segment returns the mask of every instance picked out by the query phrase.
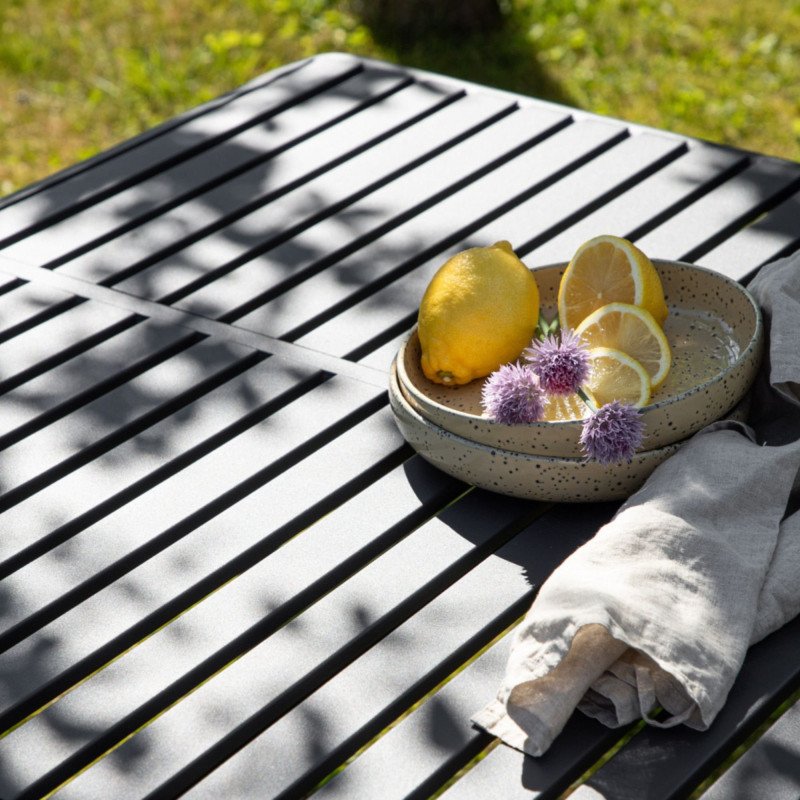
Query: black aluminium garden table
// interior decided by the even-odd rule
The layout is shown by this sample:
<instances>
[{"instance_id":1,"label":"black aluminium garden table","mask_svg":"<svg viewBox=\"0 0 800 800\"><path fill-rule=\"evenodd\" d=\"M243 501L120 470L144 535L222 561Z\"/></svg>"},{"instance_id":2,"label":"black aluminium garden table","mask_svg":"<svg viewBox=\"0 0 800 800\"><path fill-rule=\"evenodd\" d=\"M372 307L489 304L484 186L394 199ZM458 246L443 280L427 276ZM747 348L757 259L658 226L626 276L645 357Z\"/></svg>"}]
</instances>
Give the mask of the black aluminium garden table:
<instances>
[{"instance_id":1,"label":"black aluminium garden table","mask_svg":"<svg viewBox=\"0 0 800 800\"><path fill-rule=\"evenodd\" d=\"M727 704L710 731L636 729L611 731L577 714L545 758L530 759L472 728L468 717L492 697L502 676L510 632L550 571L615 513L615 504L555 505L511 499L466 486L429 466L402 441L387 406L389 362L410 328L425 284L449 253L507 238L529 265L568 259L578 244L598 232L628 236L652 256L693 261L744 281L761 265L800 246L800 166L421 72L333 53L288 66L0 202L0 731L0 798L274 798L523 798L560 796L622 738L635 734L574 793L574 798L685 798L800 685L800 619L752 648ZM702 797L797 797L800 715L795 706Z\"/></svg>"}]
</instances>

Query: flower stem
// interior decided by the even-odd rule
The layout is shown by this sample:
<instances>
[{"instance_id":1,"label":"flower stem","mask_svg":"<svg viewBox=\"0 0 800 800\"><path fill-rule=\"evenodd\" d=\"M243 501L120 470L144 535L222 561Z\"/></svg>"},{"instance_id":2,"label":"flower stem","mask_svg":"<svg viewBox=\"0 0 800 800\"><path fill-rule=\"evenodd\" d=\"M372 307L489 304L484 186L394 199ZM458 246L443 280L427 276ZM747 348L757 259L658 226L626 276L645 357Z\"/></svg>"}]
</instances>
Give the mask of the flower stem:
<instances>
[{"instance_id":1,"label":"flower stem","mask_svg":"<svg viewBox=\"0 0 800 800\"><path fill-rule=\"evenodd\" d=\"M580 386L576 391L576 392L581 399L590 411L594 413L598 410L588 396Z\"/></svg>"}]
</instances>

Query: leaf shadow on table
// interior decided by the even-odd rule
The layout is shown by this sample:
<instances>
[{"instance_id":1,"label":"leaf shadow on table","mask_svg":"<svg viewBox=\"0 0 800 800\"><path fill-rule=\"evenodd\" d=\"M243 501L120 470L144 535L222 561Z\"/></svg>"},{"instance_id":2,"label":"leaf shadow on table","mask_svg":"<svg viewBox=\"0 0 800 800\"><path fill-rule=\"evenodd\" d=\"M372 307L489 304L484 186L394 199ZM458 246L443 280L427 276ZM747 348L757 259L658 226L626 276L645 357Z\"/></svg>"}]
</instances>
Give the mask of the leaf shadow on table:
<instances>
[{"instance_id":1,"label":"leaf shadow on table","mask_svg":"<svg viewBox=\"0 0 800 800\"><path fill-rule=\"evenodd\" d=\"M91 447L96 441L100 430L117 430L129 415L136 416L152 406L169 401L173 397L167 385L153 384L128 388L116 395L98 396L99 402L86 412L84 432L75 439L78 448ZM554 510L544 518L555 519L557 524L543 523L540 529L548 544L537 556L524 546L519 535L496 555L522 567L531 586L536 586L565 553L562 537L564 530L576 532L575 513ZM367 264L365 260L360 266L365 271L361 277L355 271L332 273L335 279L369 295L377 308L383 304L413 312L414 303L404 290L378 294L369 292ZM248 257L264 246L265 234L245 228L235 231L226 230L222 237L226 244L236 243ZM178 263L183 256L180 248L171 256L165 252L192 237L186 227L188 216L171 221L175 234L163 248L162 258L157 263L163 267ZM300 260L321 256L325 247L307 243L301 235L291 243L292 256L284 266L286 275L293 279L292 271ZM108 365L100 358L96 363L68 361L65 368L65 385L76 385L95 369L103 373ZM166 453L168 441L148 430L132 444L139 457ZM123 225L142 219L150 213L141 196L133 196L129 206L120 205L118 222ZM231 211L227 200L222 201L223 193L213 198L198 196L198 202L206 207L213 219L220 222ZM270 168L265 161L241 183L232 183L227 189L236 194L250 179L252 183L246 191L249 198L266 177ZM142 266L142 282L136 290L146 296L158 297L161 290L158 268L149 272ZM201 371L236 354L225 345L220 345L214 357L206 356L187 366L191 370L196 368ZM252 409L257 402L258 389L244 379L237 389L243 409ZM344 214L337 218L345 232L356 230L357 223L369 218L371 212L367 208L357 213ZM36 670L42 662L41 655L32 651L30 658L20 662L15 669L15 675L36 675ZM189 190L176 176L164 173L157 179L177 197ZM461 535L470 538L476 530L469 520L454 513L447 519ZM36 389L26 399L40 413L51 406L47 391ZM238 143L224 141L220 146L220 155L227 147L234 158L256 156L259 150L237 153ZM55 726L66 739L83 733L65 718ZM187 405L179 411L178 421L187 426L193 422L194 407ZM207 274L191 258L185 264L192 270L192 281ZM411 239L394 257L400 258L419 251ZM8 683L10 696L22 696L23 690L16 684ZM190 137L184 144L192 147L200 141ZM126 239L112 240L121 251ZM67 525L71 521L65 517L52 526ZM321 198L311 192L308 196L315 204ZM198 249L208 244L204 238L198 240ZM278 226L265 237L281 233ZM185 358L190 360L196 356L188 351ZM14 602L13 598L6 597L2 603ZM264 126L275 125L274 121L266 121ZM109 463L113 463L114 457L110 450ZM548 555L544 560L540 558L542 552ZM448 727L444 720L441 729ZM22 386L25 391L32 387Z\"/></svg>"},{"instance_id":2,"label":"leaf shadow on table","mask_svg":"<svg viewBox=\"0 0 800 800\"><path fill-rule=\"evenodd\" d=\"M148 548L156 546L170 554L172 545L191 534L196 525L179 526L172 531L159 522L155 505L148 513L139 501L140 513L128 512L147 492L163 493L162 485L181 470L280 410L281 403L274 398L308 378L311 371L283 361L253 368L248 349L208 339L134 379L117 385L35 433L35 447L25 438L0 453L2 472L20 479L36 465L50 468L49 480L27 497L11 503L7 484L1 497L16 522L4 550L6 575L0 593L1 639L6 652L0 664L0 695L7 710L34 696L31 712L47 701L54 664L68 665L71 642L61 636L61 618L84 602L94 606L109 582L116 580L117 602L147 614L152 608L153 587L137 583L135 569L155 553L138 552L144 539L135 529L146 526ZM32 420L104 375L114 375L128 368L125 349L115 354L90 351L63 366L50 384L23 385L3 399L21 415ZM69 693L18 729L24 740L28 726L59 742L68 753L105 733L105 723L71 701ZM12 733L4 741L0 759L8 760L8 769L0 769L0 796L15 793L16 758L26 759L14 743L20 738ZM130 772L147 751L147 736L139 736L112 761L123 772ZM103 653L104 638L93 637L97 651L86 650L85 675L105 666L110 653ZM169 328L152 323L140 325L141 343L162 347ZM203 382L240 361L251 367L227 381L200 393ZM49 577L25 590L29 570ZM17 623L30 630L16 647ZM204 498L225 507L224 486L219 497ZM215 441L210 435L226 429L225 422L234 426ZM186 564L174 563L175 574L182 573ZM66 682L54 690L59 695L71 685ZM65 595L59 598L50 588L57 587ZM116 651L125 649L124 633ZM249 424L242 424L253 412L257 415Z\"/></svg>"},{"instance_id":3,"label":"leaf shadow on table","mask_svg":"<svg viewBox=\"0 0 800 800\"><path fill-rule=\"evenodd\" d=\"M516 593L521 600L532 590L536 591L558 565L612 517L619 503L590 504L546 504L507 497L476 488L439 514L440 520L477 547L486 546L485 530L493 519L511 517L510 529L519 531L509 538L501 535L499 547L485 557L496 562L493 572L507 584L519 583ZM469 728L465 723L462 710L450 706L445 691L426 702L424 730L432 749L456 749L467 745ZM546 758L532 759L519 755L521 786L530 790L546 789L561 776L573 755L556 744ZM494 675L479 673L471 679L480 683L480 693L475 695L475 710L494 695L503 678L501 669ZM424 469L406 471L409 481L422 499L430 483L444 478L435 468L427 465ZM578 737L598 737L599 723L576 716L569 724ZM487 605L492 603L493 586L485 587ZM498 635L509 622L505 621L491 635ZM507 648L507 639L495 647Z\"/></svg>"}]
</instances>

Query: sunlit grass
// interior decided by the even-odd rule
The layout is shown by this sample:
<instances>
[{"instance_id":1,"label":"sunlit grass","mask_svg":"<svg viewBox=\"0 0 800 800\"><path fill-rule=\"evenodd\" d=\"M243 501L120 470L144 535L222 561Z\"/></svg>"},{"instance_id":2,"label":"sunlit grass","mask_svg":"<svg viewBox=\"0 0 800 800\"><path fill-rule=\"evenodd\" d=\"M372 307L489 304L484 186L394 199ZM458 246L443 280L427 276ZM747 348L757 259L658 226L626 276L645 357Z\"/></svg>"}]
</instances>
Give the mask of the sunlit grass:
<instances>
[{"instance_id":1,"label":"sunlit grass","mask_svg":"<svg viewBox=\"0 0 800 800\"><path fill-rule=\"evenodd\" d=\"M504 29L454 41L432 35L409 45L380 38L361 23L346 0L139 0L135 15L124 0L5 0L0 7L0 193L7 193L231 89L269 69L322 51L341 50L421 67L643 123L800 161L800 0L540 0L506 0Z\"/></svg>"},{"instance_id":2,"label":"sunlit grass","mask_svg":"<svg viewBox=\"0 0 800 800\"><path fill-rule=\"evenodd\" d=\"M583 108L746 148L795 159L800 158L800 3L768 0L753 2L722 0L599 0L571 2L552 0L532 0L527 17L531 22L528 34L541 62L552 76Z\"/></svg>"},{"instance_id":3,"label":"sunlit grass","mask_svg":"<svg viewBox=\"0 0 800 800\"><path fill-rule=\"evenodd\" d=\"M130 3L120 0L6 0L0 6L0 193L5 193L93 154L200 103L213 98L274 67L327 50L359 48L359 41L368 42L368 34L326 2L272 2L265 0L222 2L215 0L139 0L133 14Z\"/></svg>"}]
</instances>

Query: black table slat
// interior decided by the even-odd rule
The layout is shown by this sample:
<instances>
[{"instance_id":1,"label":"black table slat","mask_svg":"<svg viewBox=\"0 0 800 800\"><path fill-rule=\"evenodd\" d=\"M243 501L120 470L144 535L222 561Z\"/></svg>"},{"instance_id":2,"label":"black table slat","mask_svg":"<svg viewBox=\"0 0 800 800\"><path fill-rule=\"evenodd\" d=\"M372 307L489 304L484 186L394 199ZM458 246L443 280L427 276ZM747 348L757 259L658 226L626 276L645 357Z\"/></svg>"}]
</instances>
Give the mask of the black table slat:
<instances>
[{"instance_id":1,"label":"black table slat","mask_svg":"<svg viewBox=\"0 0 800 800\"><path fill-rule=\"evenodd\" d=\"M441 90L434 84L413 84L390 94L384 101L369 106L285 150L270 160L268 170L256 168L238 175L216 187L197 195L109 241L65 263L62 268L70 274L110 284L180 250L199 238L209 236L210 245L221 238L209 234L223 228L228 230L223 239L231 246L238 243L244 252L249 238L261 242L255 233L281 229L282 224L296 224L298 213L306 217L315 206L319 210L319 194L332 192L339 201L359 188L353 185L349 161L366 159L373 166L366 171L372 180L396 166L392 159L393 145L385 143L400 134L410 151L404 150L402 155L427 152L428 144L413 133L403 133L409 124L413 130L437 109L459 97ZM478 97L474 104L509 108L512 102ZM276 215L265 218L264 205L269 205ZM454 134L443 128L437 135L447 137ZM280 222L280 209L286 209L284 223ZM338 180L327 173L338 175Z\"/></svg>"},{"instance_id":2,"label":"black table slat","mask_svg":"<svg viewBox=\"0 0 800 800\"><path fill-rule=\"evenodd\" d=\"M231 797L244 798L252 794L259 782L274 797L293 797L307 791L307 777L319 781L352 750L367 742L402 710L408 708L422 690L433 687L457 666L448 656L481 632L484 645L505 628L528 607L534 588L564 556L584 540L587 523L597 525L602 517L603 507L597 507L580 516L581 524L566 514L546 515L536 520L369 651L235 755L186 797L214 797L223 785L230 787ZM453 533L479 543L483 538L470 530L479 517L489 512L492 520L510 505L507 501L498 507L477 493L452 509L451 522L446 511L441 517L453 527ZM248 780L230 780L243 769L253 777ZM403 773L404 765L395 761L394 772Z\"/></svg>"},{"instance_id":3,"label":"black table slat","mask_svg":"<svg viewBox=\"0 0 800 800\"><path fill-rule=\"evenodd\" d=\"M259 123L309 97L358 73L362 68L358 60L347 56L336 56L332 58L317 58L259 88L230 98L228 102L210 107L207 113L191 118L184 124L172 129L163 129L160 136L144 139L137 147L121 152L115 158L94 163L90 169L64 182L59 182L0 210L0 243L17 240L30 229L34 230L92 203L97 203L112 193L181 162Z\"/></svg>"},{"instance_id":4,"label":"black table slat","mask_svg":"<svg viewBox=\"0 0 800 800\"><path fill-rule=\"evenodd\" d=\"M453 241L445 252L424 262L414 270L388 283L328 321L315 324L314 330L297 339L298 343L344 356L414 312L430 279L447 256L467 246L507 239L517 246L537 234L541 235L558 225L566 210L592 201L607 195L619 181L631 179L680 150L680 144L665 137L638 135L625 139L600 154L592 153L592 157L538 192L469 232L467 237ZM543 180L568 159L585 155L613 135L613 128L606 128L602 124L576 123L496 172L454 196L445 209L439 208L436 212L464 216L463 207L479 196L489 195L490 187L496 192L530 178L539 177ZM257 324L257 311L235 324L250 327ZM566 137L572 133L577 139L578 153L565 147ZM405 236L416 241L413 226ZM432 215L429 224L434 231L435 219ZM375 244L379 248L389 237Z\"/></svg>"},{"instance_id":5,"label":"black table slat","mask_svg":"<svg viewBox=\"0 0 800 800\"><path fill-rule=\"evenodd\" d=\"M424 676L427 668L449 671L446 665L437 668L437 661L452 655L454 648L467 643L471 633L493 623L493 609L463 600L463 622L455 618L453 600L465 587L461 581L449 589L448 584L472 567L463 581L473 587L485 565L475 566L475 561L486 557L485 549L508 537L507 526L512 523L511 534L518 527L508 506L500 509L480 496L471 495L441 515L443 524L452 526L455 519L470 517L471 523L492 518L479 535L457 542L451 537L460 535L448 530L449 541L445 541L433 525L421 530L407 548L394 548L391 562L376 565L378 570L364 576L365 580L380 579L383 570L391 569L403 572L383 590L396 599L395 589L404 584L409 597L392 609L381 601L358 601L360 581L350 580L350 595L363 618L365 641L338 666L344 670L324 683L312 673L297 685L296 699L287 691L286 703L273 712L269 706L243 719L241 726L190 765L184 774L168 784L170 792L197 777L197 768L221 758L259 732L274 713L283 715L222 769L237 771L236 760L243 758L249 763L261 762L258 779L271 796L276 797L306 768L313 767L330 753L331 748L350 733L356 734L355 745L378 730L396 714L410 705L415 696L406 694L419 680L436 683L436 676ZM342 698L341 714L326 712L328 698ZM409 612L438 593L442 593L406 622ZM247 796L254 786L237 786L235 796ZM414 552L414 558L404 566L393 560ZM200 792L212 796L216 790L213 776L210 785ZM310 691L314 693L298 707L290 708ZM226 680L228 691L239 693L235 685ZM374 727L367 731L357 729L363 723ZM430 569L438 567L443 573L437 577ZM420 626L432 625L424 635ZM362 656L361 648L371 645Z\"/></svg>"},{"instance_id":6,"label":"black table slat","mask_svg":"<svg viewBox=\"0 0 800 800\"><path fill-rule=\"evenodd\" d=\"M95 463L90 463L43 488L31 501L19 504L4 512L1 518L8 535L0 539L0 552L5 559L22 549L33 546L52 532L92 514L93 509L110 503L111 508L105 508L105 515L125 503L122 499L115 503L114 498L147 481L160 469L174 462L184 461L178 471L193 463L209 448L213 450L255 425L298 396L298 388L315 373L288 367L275 358L270 361L254 370L248 370L202 396L195 395L175 417L169 417L116 448ZM206 348L200 348L197 353L191 352L186 355L200 371L205 367L202 357L214 354ZM175 397L163 393L158 396L164 402L170 402ZM82 408L72 412L76 418L81 418ZM42 392L47 392L47 384L43 380Z\"/></svg>"},{"instance_id":7,"label":"black table slat","mask_svg":"<svg viewBox=\"0 0 800 800\"><path fill-rule=\"evenodd\" d=\"M284 112L237 133L211 148L168 168L159 170L158 174L47 227L4 249L3 254L32 264L53 266L92 246L93 242L110 238L158 212L232 177L236 172L256 168L265 172L269 170L269 159L272 154L351 113L361 104L390 91L395 91L408 79L395 71L363 71L307 102L293 105Z\"/></svg>"},{"instance_id":8,"label":"black table slat","mask_svg":"<svg viewBox=\"0 0 800 800\"><path fill-rule=\"evenodd\" d=\"M709 789L701 795L702 800L744 800L748 798L768 798L772 800L796 800L800 795L800 705L795 704L780 717L738 760L723 776L713 783Z\"/></svg>"}]
</instances>

